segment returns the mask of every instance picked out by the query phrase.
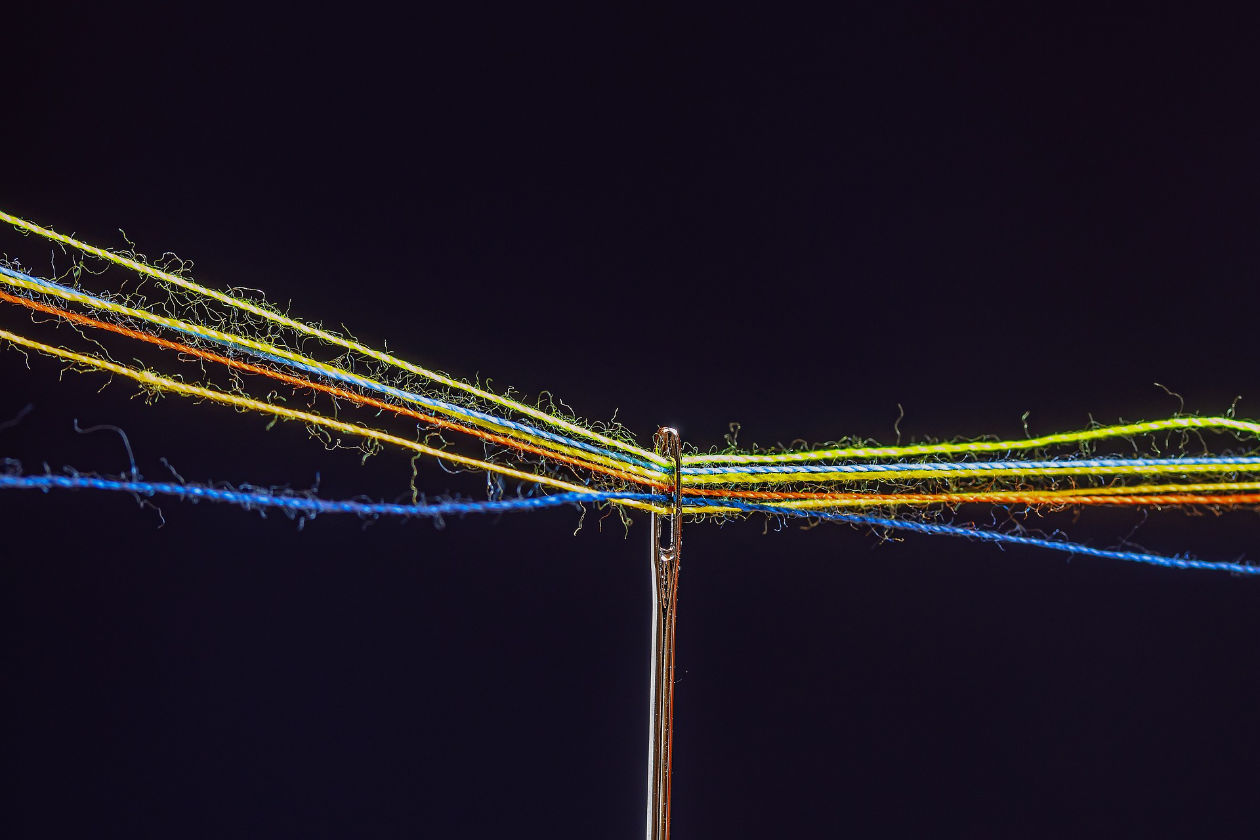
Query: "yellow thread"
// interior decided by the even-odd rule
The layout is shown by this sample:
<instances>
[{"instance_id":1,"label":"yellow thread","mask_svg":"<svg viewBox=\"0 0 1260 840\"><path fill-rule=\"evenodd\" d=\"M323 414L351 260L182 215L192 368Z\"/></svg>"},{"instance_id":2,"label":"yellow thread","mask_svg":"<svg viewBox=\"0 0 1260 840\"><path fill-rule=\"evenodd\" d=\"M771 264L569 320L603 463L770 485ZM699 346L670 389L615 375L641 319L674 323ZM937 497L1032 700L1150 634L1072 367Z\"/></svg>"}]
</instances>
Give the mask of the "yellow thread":
<instances>
[{"instance_id":1,"label":"yellow thread","mask_svg":"<svg viewBox=\"0 0 1260 840\"><path fill-rule=\"evenodd\" d=\"M209 288L192 281L102 249L12 215L0 210L0 218L17 227L69 246L166 283L170 283L321 340L362 354L379 361L473 395L566 431L636 455L662 466L669 466L666 460L652 452L596 432L515 401L451 378L374 349L245 301Z\"/></svg>"},{"instance_id":2,"label":"yellow thread","mask_svg":"<svg viewBox=\"0 0 1260 840\"><path fill-rule=\"evenodd\" d=\"M1229 429L1260 436L1260 423L1217 417L1186 417L1107 427L1018 440L969 442L880 447L841 448L790 453L755 455L689 455L682 458L683 465L727 463L744 464L788 463L845 458L866 458L989 452L1043 447L1052 445L1147 433L1170 429Z\"/></svg>"},{"instance_id":3,"label":"yellow thread","mask_svg":"<svg viewBox=\"0 0 1260 840\"><path fill-rule=\"evenodd\" d=\"M69 350L48 345L0 329L0 337L18 345L113 373L164 390L206 399L224 404L329 428L338 431L396 445L465 466L494 472L520 480L542 484L572 492L591 493L595 490L546 476L528 473L437 449L373 429L202 387L171 380L148 371L135 369ZM617 504L663 513L668 511L663 507L631 500L614 500Z\"/></svg>"},{"instance_id":4,"label":"yellow thread","mask_svg":"<svg viewBox=\"0 0 1260 840\"><path fill-rule=\"evenodd\" d=\"M0 282L138 319L179 331L186 331L208 339L232 343L310 366L332 376L349 375L378 386L382 384L366 376L349 372L277 346L116 303L84 295L74 291L49 287L18 278L0 274ZM483 428L492 428L502 434L531 442L537 446L566 454L579 459L614 467L646 477L659 477L663 473L538 437L517 429L500 425L428 404L423 402L426 408Z\"/></svg>"}]
</instances>

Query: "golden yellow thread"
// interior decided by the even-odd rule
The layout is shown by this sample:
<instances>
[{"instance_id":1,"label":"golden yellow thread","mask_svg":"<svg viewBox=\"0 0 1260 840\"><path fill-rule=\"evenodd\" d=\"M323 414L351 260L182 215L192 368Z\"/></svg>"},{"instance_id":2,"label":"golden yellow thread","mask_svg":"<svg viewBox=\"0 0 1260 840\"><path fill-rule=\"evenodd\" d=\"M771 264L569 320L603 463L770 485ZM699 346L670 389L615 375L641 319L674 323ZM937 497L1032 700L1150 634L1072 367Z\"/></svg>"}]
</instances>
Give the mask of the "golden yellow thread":
<instances>
[{"instance_id":1,"label":"golden yellow thread","mask_svg":"<svg viewBox=\"0 0 1260 840\"><path fill-rule=\"evenodd\" d=\"M669 465L666 460L650 451L601 434L534 408L416 365L388 354L237 298L209 288L190 280L83 242L0 210L0 219L27 231L63 244L166 283L172 284L334 345L360 353L376 360L473 395L566 431L636 455L662 466Z\"/></svg>"},{"instance_id":2,"label":"golden yellow thread","mask_svg":"<svg viewBox=\"0 0 1260 840\"><path fill-rule=\"evenodd\" d=\"M345 433L395 445L472 468L490 471L520 480L542 484L572 492L593 493L592 489L542 475L528 473L437 449L377 430L202 387L171 380L148 371L131 368L91 356L41 343L0 329L0 337L20 346L113 373L162 390L205 399L220 403L328 428ZM618 504L661 513L667 512L666 508L632 500L613 500Z\"/></svg>"},{"instance_id":3,"label":"golden yellow thread","mask_svg":"<svg viewBox=\"0 0 1260 840\"><path fill-rule=\"evenodd\" d=\"M123 305L115 302L84 295L73 290L56 288L0 274L0 282L156 324L175 330L188 332L208 339L230 343L307 365L335 378L339 375L350 376L379 387L386 387L381 383L366 376L351 373L341 368L326 364L278 346ZM589 452L535 436L521 430L493 423L424 402L427 408L482 428L491 428L502 434L531 442L537 446L566 454L579 459L612 467L646 477L660 477L663 473L609 457Z\"/></svg>"},{"instance_id":4,"label":"golden yellow thread","mask_svg":"<svg viewBox=\"0 0 1260 840\"><path fill-rule=\"evenodd\" d=\"M1260 423L1221 417L1186 417L1098 428L1017 440L968 442L879 447L840 448L776 454L750 455L689 455L682 458L683 465L730 463L744 464L796 463L809 461L848 458L856 459L991 452L1035 448L1109 438L1143 434L1172 429L1226 429L1260 436Z\"/></svg>"}]
</instances>

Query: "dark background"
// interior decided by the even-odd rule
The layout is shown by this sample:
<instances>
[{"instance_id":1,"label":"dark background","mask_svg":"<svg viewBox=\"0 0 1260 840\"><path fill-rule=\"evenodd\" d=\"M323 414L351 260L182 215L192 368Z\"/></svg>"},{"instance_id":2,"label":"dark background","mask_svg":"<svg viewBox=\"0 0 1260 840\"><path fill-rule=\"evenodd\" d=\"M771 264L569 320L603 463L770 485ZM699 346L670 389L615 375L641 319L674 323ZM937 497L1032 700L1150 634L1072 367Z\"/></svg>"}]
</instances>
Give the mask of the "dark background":
<instances>
[{"instance_id":1,"label":"dark background","mask_svg":"<svg viewBox=\"0 0 1260 840\"><path fill-rule=\"evenodd\" d=\"M1034 434L1173 414L1180 392L1189 411L1255 417L1260 133L1252 21L1091 4L1038 15L991 8L928 10L877 4L811 17L680 13L656 6L587 18L472 7L463 16L342 4L329 11L125 15L69 3L7 23L2 207L94 243L180 253L209 286L244 285L428 366L536 394L550 388L587 418L619 417L644 441L663 422L708 448L739 420L741 444L862 435L890 441L901 404L906 438L1021 434L1024 411ZM647 528L631 528L562 510L429 524L322 518L304 525L224 507L162 502L162 518L123 496L9 493L2 509L5 818L8 836L636 837L642 835L648 660ZM687 529L678 640L674 837L1097 836L1157 829L1198 836L1255 835L1260 583L1219 574L1179 572L914 535L892 545L844 526L770 531L752 523ZM116 434L75 435L71 422L123 426L147 478L165 479L164 456L187 478L319 487L325 497L400 497L411 469L405 456L326 452L302 430L173 397L147 408L130 387L6 351L0 354L0 418L36 408L0 438L0 456L115 474L129 466ZM1132 537L1148 548L1218 559L1255 555L1255 513L1200 517L1162 511ZM1089 511L1068 526L1074 538L1115 547L1142 519L1135 511ZM420 488L478 494L481 482L420 463ZM0 231L0 249L47 266L44 245ZM28 316L7 306L0 325L23 332Z\"/></svg>"}]
</instances>

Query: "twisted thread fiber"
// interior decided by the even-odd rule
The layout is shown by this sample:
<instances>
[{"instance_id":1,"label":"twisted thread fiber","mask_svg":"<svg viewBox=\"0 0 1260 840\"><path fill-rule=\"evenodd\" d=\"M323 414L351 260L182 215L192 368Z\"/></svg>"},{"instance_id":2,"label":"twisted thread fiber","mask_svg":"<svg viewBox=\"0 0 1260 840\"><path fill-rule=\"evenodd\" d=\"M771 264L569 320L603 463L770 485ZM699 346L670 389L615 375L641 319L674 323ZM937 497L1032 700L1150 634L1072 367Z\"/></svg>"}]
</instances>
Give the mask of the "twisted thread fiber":
<instances>
[{"instance_id":1,"label":"twisted thread fiber","mask_svg":"<svg viewBox=\"0 0 1260 840\"><path fill-rule=\"evenodd\" d=\"M1221 570L1254 576L1260 567L1089 547L1070 542L962 526L906 521L839 511L843 508L907 505L980 503L1040 507L1076 505L1260 505L1260 481L1189 482L1049 490L996 490L931 493L831 493L735 489L731 485L799 482L803 484L914 479L1022 477L1031 481L1065 475L1134 476L1260 473L1260 456L1220 456L1189 458L1103 458L855 464L808 463L844 459L899 458L1023 450L1165 431L1213 430L1260 437L1260 424L1226 417L1181 417L1014 440L838 448L771 454L684 455L678 477L687 515L757 512L1038 547L1175 568ZM260 318L523 415L584 440L393 387L278 346L119 304L0 266L0 281L38 295L49 295L212 342L282 367L423 406L446 419L357 393L68 311L28 298L0 292L0 299L247 372L468 434L496 444L653 489L666 489L674 464L655 453L565 419L424 368L237 297L1 212L0 219L24 230ZM405 448L454 463L565 491L554 495L485 502L454 501L417 505L328 500L260 491L72 476L0 476L0 488L85 488L213 500L248 507L273 507L296 513L420 516L517 510L602 501L666 514L676 500L661 493L604 491L463 456L370 428L180 381L0 331L0 337L16 345L134 380L153 388L298 421Z\"/></svg>"}]
</instances>

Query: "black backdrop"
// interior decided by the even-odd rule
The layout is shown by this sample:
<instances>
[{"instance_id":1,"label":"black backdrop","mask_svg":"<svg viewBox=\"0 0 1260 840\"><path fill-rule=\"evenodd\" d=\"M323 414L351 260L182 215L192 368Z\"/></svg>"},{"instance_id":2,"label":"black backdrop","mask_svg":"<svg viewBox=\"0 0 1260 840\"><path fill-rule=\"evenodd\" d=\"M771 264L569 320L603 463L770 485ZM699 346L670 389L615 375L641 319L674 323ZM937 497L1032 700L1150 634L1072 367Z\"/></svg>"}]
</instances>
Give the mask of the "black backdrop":
<instances>
[{"instance_id":1,"label":"black backdrop","mask_svg":"<svg viewBox=\"0 0 1260 840\"><path fill-rule=\"evenodd\" d=\"M742 443L867 436L913 436L1019 435L1024 411L1034 433L1172 414L1182 394L1190 411L1254 416L1259 131L1247 21L1122 12L1103 3L1038 17L991 10L854 9L820 20L642 10L594 18L472 10L465 16L341 6L330 12L144 15L64 5L8 22L2 207L97 243L121 245L120 226L144 250L193 258L202 283L259 287L295 310L454 375L560 395L583 417L618 417L645 440L664 422L705 447L738 421ZM10 836L480 836L635 837L642 831L648 662L646 532L566 511L429 523L294 522L208 505L161 503L161 516L119 496L7 494L2 509L5 814ZM890 545L847 527L773 531L748 523L686 532L678 652L675 836L1084 836L1156 827L1210 837L1255 831L1260 590L1253 581L914 536ZM146 477L166 477L163 456L187 478L320 487L323 496L396 498L407 489L407 458L325 451L302 430L171 397L147 408L131 387L0 352L0 416L35 410L0 436L0 456L118 474L128 463L116 434L76 435L71 421L124 427ZM1149 548L1223 560L1255 551L1255 513L1193 518L1172 511L1152 518L1133 537ZM1093 511L1068 524L1075 538L1114 546L1141 521L1135 512ZM421 489L480 493L479 482L420 463ZM0 251L43 254L31 241L0 231ZM22 331L27 316L7 307L0 324Z\"/></svg>"}]
</instances>

